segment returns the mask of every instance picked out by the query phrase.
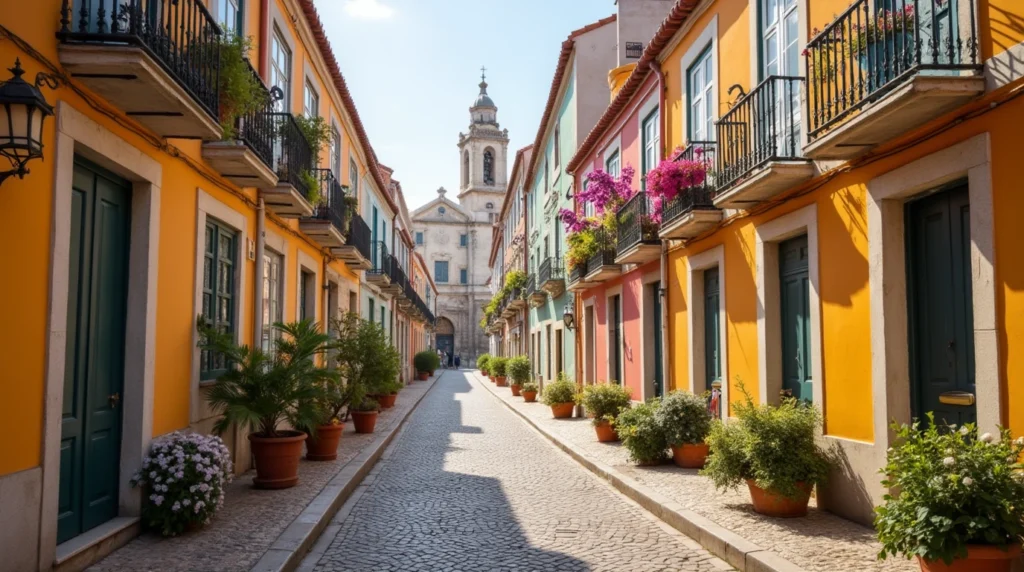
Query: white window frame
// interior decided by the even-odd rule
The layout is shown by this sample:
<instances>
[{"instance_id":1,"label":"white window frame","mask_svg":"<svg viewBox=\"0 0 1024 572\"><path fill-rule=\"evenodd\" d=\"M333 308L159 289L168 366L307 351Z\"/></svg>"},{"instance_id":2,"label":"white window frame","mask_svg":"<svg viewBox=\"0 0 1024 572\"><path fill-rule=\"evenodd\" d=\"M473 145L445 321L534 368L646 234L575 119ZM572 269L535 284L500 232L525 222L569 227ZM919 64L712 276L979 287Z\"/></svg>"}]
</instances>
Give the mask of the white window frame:
<instances>
[{"instance_id":1,"label":"white window frame","mask_svg":"<svg viewBox=\"0 0 1024 572\"><path fill-rule=\"evenodd\" d=\"M684 55L680 63L680 76L685 82L681 90L689 96L689 73L699 58L707 53L710 58L711 80L711 88L709 92L708 109L710 110L712 125L711 133L707 133L708 141L717 140L713 122L718 118L719 104L719 90L713 87L719 85L718 19L718 15L714 15ZM686 113L682 113L682 131L688 141L694 140L689 136L692 132L689 124L690 112L688 109Z\"/></svg>"},{"instance_id":2,"label":"white window frame","mask_svg":"<svg viewBox=\"0 0 1024 572\"><path fill-rule=\"evenodd\" d=\"M307 78L304 85L303 112L308 119L313 119L319 116L319 95L312 81Z\"/></svg>"},{"instance_id":3,"label":"white window frame","mask_svg":"<svg viewBox=\"0 0 1024 572\"><path fill-rule=\"evenodd\" d=\"M293 64L293 52L290 44L281 28L275 24L272 31L270 49L270 85L279 88L283 91L283 98L275 104L275 110L282 112L289 112L291 107L291 80Z\"/></svg>"}]
</instances>

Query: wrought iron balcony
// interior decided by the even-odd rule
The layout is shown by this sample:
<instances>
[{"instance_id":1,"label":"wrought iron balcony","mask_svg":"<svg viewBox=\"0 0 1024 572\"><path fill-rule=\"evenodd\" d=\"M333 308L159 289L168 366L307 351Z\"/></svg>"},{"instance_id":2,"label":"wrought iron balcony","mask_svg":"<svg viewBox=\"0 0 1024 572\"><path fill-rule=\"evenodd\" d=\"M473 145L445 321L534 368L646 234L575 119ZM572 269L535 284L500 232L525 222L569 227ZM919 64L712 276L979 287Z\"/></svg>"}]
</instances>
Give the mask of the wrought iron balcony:
<instances>
[{"instance_id":1,"label":"wrought iron balcony","mask_svg":"<svg viewBox=\"0 0 1024 572\"><path fill-rule=\"evenodd\" d=\"M980 75L982 65L978 42L974 0L857 0L818 35L810 40L804 53L809 83L808 92L809 142L806 153L815 158L850 158L870 150L873 146L895 138L959 106L984 92L984 80Z\"/></svg>"},{"instance_id":2,"label":"wrought iron balcony","mask_svg":"<svg viewBox=\"0 0 1024 572\"><path fill-rule=\"evenodd\" d=\"M567 286L567 290L573 292L579 291L591 286L592 284L586 282L585 278L587 271L587 265L585 260L581 263L570 267L568 273Z\"/></svg>"},{"instance_id":3,"label":"wrought iron balcony","mask_svg":"<svg viewBox=\"0 0 1024 572\"><path fill-rule=\"evenodd\" d=\"M527 305L525 297L525 287L519 287L517 288L513 288L510 293L509 304L510 307L516 310L525 308Z\"/></svg>"},{"instance_id":4,"label":"wrought iron balcony","mask_svg":"<svg viewBox=\"0 0 1024 572\"><path fill-rule=\"evenodd\" d=\"M60 62L69 74L160 136L220 140L222 131L218 122L219 104L220 42L222 31L201 0L179 0L160 2L145 0L98 1L93 2L62 0L58 34Z\"/></svg>"},{"instance_id":5,"label":"wrought iron balcony","mask_svg":"<svg viewBox=\"0 0 1024 572\"><path fill-rule=\"evenodd\" d=\"M393 295L400 297L404 291L404 287L407 281L407 278L398 258L393 255L389 254L388 259L387 269L389 280L389 284L382 289Z\"/></svg>"},{"instance_id":6,"label":"wrought iron balcony","mask_svg":"<svg viewBox=\"0 0 1024 572\"><path fill-rule=\"evenodd\" d=\"M616 243L617 261L621 264L632 263L641 264L657 258L660 254L660 241L658 235L658 227L651 216L653 210L649 198L645 192L641 191L629 198L618 210L616 214L618 221Z\"/></svg>"},{"instance_id":7,"label":"wrought iron balcony","mask_svg":"<svg viewBox=\"0 0 1024 572\"><path fill-rule=\"evenodd\" d=\"M554 298L561 294L565 290L564 269L563 264L560 258L556 257L548 257L540 264L538 275L538 288Z\"/></svg>"},{"instance_id":8,"label":"wrought iron balcony","mask_svg":"<svg viewBox=\"0 0 1024 572\"><path fill-rule=\"evenodd\" d=\"M330 169L314 169L313 174L319 183L320 202L315 205L312 216L300 220L300 230L315 240L322 246L333 249L341 247L345 244L343 231L346 227L347 212L344 189Z\"/></svg>"},{"instance_id":9,"label":"wrought iron balcony","mask_svg":"<svg viewBox=\"0 0 1024 572\"><path fill-rule=\"evenodd\" d=\"M390 272L392 259L385 242L381 241L372 242L370 255L371 267L366 273L366 282L382 287L387 286L390 282L389 272Z\"/></svg>"},{"instance_id":10,"label":"wrought iron balcony","mask_svg":"<svg viewBox=\"0 0 1024 572\"><path fill-rule=\"evenodd\" d=\"M285 218L310 217L314 211L310 200L317 180L313 176L315 157L311 146L292 115L288 113L273 113L272 117L276 127L276 141L274 147L274 168L278 178L278 184L272 189L267 189L262 192L266 205L278 215Z\"/></svg>"},{"instance_id":11,"label":"wrought iron balcony","mask_svg":"<svg viewBox=\"0 0 1024 572\"><path fill-rule=\"evenodd\" d=\"M717 123L718 162L715 205L720 207L745 208L773 197L813 175L813 167L801 153L801 138L800 97L804 79L800 77L770 76L749 93L741 97L736 103Z\"/></svg>"},{"instance_id":12,"label":"wrought iron balcony","mask_svg":"<svg viewBox=\"0 0 1024 572\"><path fill-rule=\"evenodd\" d=\"M600 283L617 276L621 274L621 266L616 263L616 252L612 249L600 250L589 258L587 262L587 268L586 281L593 283Z\"/></svg>"},{"instance_id":13,"label":"wrought iron balcony","mask_svg":"<svg viewBox=\"0 0 1024 572\"><path fill-rule=\"evenodd\" d=\"M701 162L704 166L706 174L703 184L686 189L665 203L662 212L662 224L660 234L662 238L680 239L691 238L712 227L722 219L721 210L714 206L713 200L717 178L716 167L716 143L711 141L694 141L688 143L684 150L674 159Z\"/></svg>"},{"instance_id":14,"label":"wrought iron balcony","mask_svg":"<svg viewBox=\"0 0 1024 572\"><path fill-rule=\"evenodd\" d=\"M526 290L526 294L528 302L532 307L537 307L545 302L547 298L546 292L538 289L537 276L530 276L527 281Z\"/></svg>"},{"instance_id":15,"label":"wrought iron balcony","mask_svg":"<svg viewBox=\"0 0 1024 572\"><path fill-rule=\"evenodd\" d=\"M371 232L367 224L357 212L352 211L344 234L345 245L339 248L332 249L333 253L354 269L368 270L373 268L371 246Z\"/></svg>"}]
</instances>

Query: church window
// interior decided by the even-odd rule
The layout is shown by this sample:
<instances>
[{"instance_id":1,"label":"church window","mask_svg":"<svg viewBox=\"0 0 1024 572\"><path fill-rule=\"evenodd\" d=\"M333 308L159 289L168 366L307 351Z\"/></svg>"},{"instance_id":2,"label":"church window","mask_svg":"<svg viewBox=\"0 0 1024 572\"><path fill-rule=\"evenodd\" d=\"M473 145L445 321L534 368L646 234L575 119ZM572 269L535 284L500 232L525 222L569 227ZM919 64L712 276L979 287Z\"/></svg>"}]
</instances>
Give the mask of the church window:
<instances>
[{"instance_id":1,"label":"church window","mask_svg":"<svg viewBox=\"0 0 1024 572\"><path fill-rule=\"evenodd\" d=\"M462 173L463 185L468 187L469 183L469 174L470 160L469 153L467 150L464 154L463 167Z\"/></svg>"},{"instance_id":2,"label":"church window","mask_svg":"<svg viewBox=\"0 0 1024 572\"><path fill-rule=\"evenodd\" d=\"M448 283L448 261L435 261L435 281L439 283Z\"/></svg>"},{"instance_id":3,"label":"church window","mask_svg":"<svg viewBox=\"0 0 1024 572\"><path fill-rule=\"evenodd\" d=\"M438 208L438 210L439 214L444 215L446 212L446 208L443 206L442 206Z\"/></svg>"},{"instance_id":4,"label":"church window","mask_svg":"<svg viewBox=\"0 0 1024 572\"><path fill-rule=\"evenodd\" d=\"M460 284L467 284L468 282L468 273L467 269L463 268L461 269L460 270Z\"/></svg>"},{"instance_id":5,"label":"church window","mask_svg":"<svg viewBox=\"0 0 1024 572\"><path fill-rule=\"evenodd\" d=\"M418 231L417 233L416 231L416 244L419 245L423 245L424 243L424 234L422 231Z\"/></svg>"},{"instance_id":6,"label":"church window","mask_svg":"<svg viewBox=\"0 0 1024 572\"><path fill-rule=\"evenodd\" d=\"M486 208L489 209L493 209L494 207L494 206L492 202L488 202L486 205Z\"/></svg>"},{"instance_id":7,"label":"church window","mask_svg":"<svg viewBox=\"0 0 1024 572\"><path fill-rule=\"evenodd\" d=\"M494 170L494 154L492 148L488 148L484 151L483 160L483 176L484 184L491 186L495 185Z\"/></svg>"},{"instance_id":8,"label":"church window","mask_svg":"<svg viewBox=\"0 0 1024 572\"><path fill-rule=\"evenodd\" d=\"M467 247L468 245L468 234L462 233L464 234L460 234L460 247Z\"/></svg>"}]
</instances>

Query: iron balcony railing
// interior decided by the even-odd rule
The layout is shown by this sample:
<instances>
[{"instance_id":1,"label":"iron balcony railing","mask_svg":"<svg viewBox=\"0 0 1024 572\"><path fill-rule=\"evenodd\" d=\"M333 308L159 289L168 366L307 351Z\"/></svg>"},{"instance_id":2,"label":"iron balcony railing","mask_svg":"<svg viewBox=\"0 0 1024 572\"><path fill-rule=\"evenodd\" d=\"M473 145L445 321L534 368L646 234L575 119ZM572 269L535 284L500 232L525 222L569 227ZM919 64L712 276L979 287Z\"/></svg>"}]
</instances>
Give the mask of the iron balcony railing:
<instances>
[{"instance_id":1,"label":"iron balcony railing","mask_svg":"<svg viewBox=\"0 0 1024 572\"><path fill-rule=\"evenodd\" d=\"M587 273L587 264L585 260L583 262L574 266L570 267L568 274L568 283L573 284L580 282Z\"/></svg>"},{"instance_id":2,"label":"iron balcony railing","mask_svg":"<svg viewBox=\"0 0 1024 572\"><path fill-rule=\"evenodd\" d=\"M274 169L274 151L278 132L276 119L274 115L274 106L283 96L283 92L277 87L266 91L266 102L262 108L237 118L235 126L235 139L243 143L269 168ZM262 80L247 58L245 61L250 71L263 86Z\"/></svg>"},{"instance_id":3,"label":"iron balcony railing","mask_svg":"<svg viewBox=\"0 0 1024 572\"><path fill-rule=\"evenodd\" d=\"M611 249L607 249L603 250L600 250L589 258L587 263L588 273L597 270L603 266L609 265L607 266L615 265L616 252Z\"/></svg>"},{"instance_id":4,"label":"iron balcony railing","mask_svg":"<svg viewBox=\"0 0 1024 572\"><path fill-rule=\"evenodd\" d=\"M809 137L816 137L916 74L955 75L962 70L978 70L982 69L977 37L974 0L857 0L827 27L810 40L805 51L805 64L809 81L808 93ZM963 13L968 21L961 20L959 13Z\"/></svg>"},{"instance_id":5,"label":"iron balcony railing","mask_svg":"<svg viewBox=\"0 0 1024 572\"><path fill-rule=\"evenodd\" d=\"M708 141L694 141L688 143L684 150L674 160L689 160L703 163L706 173L704 182L700 185L693 186L680 193L665 203L662 212L662 225L666 225L697 208L704 209L714 209L713 200L716 179L716 143Z\"/></svg>"},{"instance_id":6,"label":"iron balcony railing","mask_svg":"<svg viewBox=\"0 0 1024 572\"><path fill-rule=\"evenodd\" d=\"M773 161L802 160L800 137L800 105L801 89L804 79L800 77L770 76L749 93L741 97L731 109L716 123L718 150L717 192L721 192L759 168Z\"/></svg>"},{"instance_id":7,"label":"iron balcony railing","mask_svg":"<svg viewBox=\"0 0 1024 572\"><path fill-rule=\"evenodd\" d=\"M651 217L653 210L648 196L644 190L636 193L625 202L617 211L616 215L618 220L616 246L618 252L622 253L642 243L658 243L658 237L657 225Z\"/></svg>"},{"instance_id":8,"label":"iron balcony railing","mask_svg":"<svg viewBox=\"0 0 1024 572\"><path fill-rule=\"evenodd\" d=\"M274 147L275 169L280 181L288 183L297 189L302 196L308 199L310 195L310 182L306 175L314 169L314 157L312 147L299 127L294 117L288 113L274 113L273 117L277 126L277 139Z\"/></svg>"},{"instance_id":9,"label":"iron balcony railing","mask_svg":"<svg viewBox=\"0 0 1024 572\"><path fill-rule=\"evenodd\" d=\"M555 257L548 257L541 263L538 274L538 283L542 286L550 281L555 281L564 279L564 272L562 263L560 259Z\"/></svg>"},{"instance_id":10,"label":"iron balcony railing","mask_svg":"<svg viewBox=\"0 0 1024 572\"><path fill-rule=\"evenodd\" d=\"M341 233L345 230L346 208L344 188L335 177L331 169L317 169L312 172L319 182L320 188L320 201L315 207L313 217L318 219L330 221Z\"/></svg>"},{"instance_id":11,"label":"iron balcony railing","mask_svg":"<svg viewBox=\"0 0 1024 572\"><path fill-rule=\"evenodd\" d=\"M391 257L385 242L381 241L374 241L371 247L371 255L370 260L373 268L367 270L368 274L377 274L385 276L389 276L389 271L391 267Z\"/></svg>"},{"instance_id":12,"label":"iron balcony railing","mask_svg":"<svg viewBox=\"0 0 1024 572\"><path fill-rule=\"evenodd\" d=\"M133 0L107 1L63 0L58 38L63 43L132 45L141 48L184 88L212 118L217 119L219 110L220 39L222 32L214 18L201 0Z\"/></svg>"},{"instance_id":13,"label":"iron balcony railing","mask_svg":"<svg viewBox=\"0 0 1024 572\"><path fill-rule=\"evenodd\" d=\"M407 283L407 278L398 258L392 255L389 255L389 266L388 270L390 281L392 284L400 286L404 289Z\"/></svg>"},{"instance_id":14,"label":"iron balcony railing","mask_svg":"<svg viewBox=\"0 0 1024 572\"><path fill-rule=\"evenodd\" d=\"M526 296L530 296L537 291L537 286L536 277L532 275L528 277L526 284L525 289Z\"/></svg>"},{"instance_id":15,"label":"iron balcony railing","mask_svg":"<svg viewBox=\"0 0 1024 572\"><path fill-rule=\"evenodd\" d=\"M358 213L353 213L349 221L345 235L346 245L352 246L367 260L371 260L371 232L368 226Z\"/></svg>"}]
</instances>

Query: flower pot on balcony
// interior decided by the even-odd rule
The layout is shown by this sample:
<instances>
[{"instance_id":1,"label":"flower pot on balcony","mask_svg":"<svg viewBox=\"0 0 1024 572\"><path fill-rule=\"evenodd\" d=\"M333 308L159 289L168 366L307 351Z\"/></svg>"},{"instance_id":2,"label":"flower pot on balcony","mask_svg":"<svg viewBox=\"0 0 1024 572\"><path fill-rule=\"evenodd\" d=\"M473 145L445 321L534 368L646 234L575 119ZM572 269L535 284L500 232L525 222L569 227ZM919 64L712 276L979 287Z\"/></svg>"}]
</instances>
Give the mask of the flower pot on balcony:
<instances>
[{"instance_id":1,"label":"flower pot on balcony","mask_svg":"<svg viewBox=\"0 0 1024 572\"><path fill-rule=\"evenodd\" d=\"M614 442L619 440L619 436L610 421L604 420L594 425L597 437L599 442Z\"/></svg>"},{"instance_id":2,"label":"flower pot on balcony","mask_svg":"<svg viewBox=\"0 0 1024 572\"><path fill-rule=\"evenodd\" d=\"M530 403L536 402L537 395L537 391L522 391L521 394L525 402Z\"/></svg>"},{"instance_id":3,"label":"flower pot on balcony","mask_svg":"<svg viewBox=\"0 0 1024 572\"><path fill-rule=\"evenodd\" d=\"M319 425L316 430L316 436L307 439L306 444L307 453L306 459L312 461L329 461L337 458L337 450L342 434L344 425L340 424Z\"/></svg>"},{"instance_id":4,"label":"flower pot on balcony","mask_svg":"<svg viewBox=\"0 0 1024 572\"><path fill-rule=\"evenodd\" d=\"M521 394L521 385L514 383L510 385L511 391L511 392L513 396L520 396Z\"/></svg>"},{"instance_id":5,"label":"flower pot on balcony","mask_svg":"<svg viewBox=\"0 0 1024 572\"><path fill-rule=\"evenodd\" d=\"M785 518L789 518L806 516L812 486L805 483L796 483L801 493L795 498L786 497L771 490L765 490L758 486L754 480L748 478L747 481L755 511L766 516Z\"/></svg>"},{"instance_id":6,"label":"flower pot on balcony","mask_svg":"<svg viewBox=\"0 0 1024 572\"><path fill-rule=\"evenodd\" d=\"M374 432L375 426L378 416L378 411L353 411L352 415L356 433L366 434Z\"/></svg>"},{"instance_id":7,"label":"flower pot on balcony","mask_svg":"<svg viewBox=\"0 0 1024 572\"><path fill-rule=\"evenodd\" d=\"M968 557L954 560L951 564L946 564L942 561L929 561L918 557L919 564L922 572L1010 572L1014 560L1021 555L1021 546L1006 547L986 545L967 545Z\"/></svg>"},{"instance_id":8,"label":"flower pot on balcony","mask_svg":"<svg viewBox=\"0 0 1024 572\"><path fill-rule=\"evenodd\" d=\"M557 419L572 418L575 404L572 402L567 402L565 403L559 403L550 406L552 411L553 417Z\"/></svg>"},{"instance_id":9,"label":"flower pot on balcony","mask_svg":"<svg viewBox=\"0 0 1024 572\"><path fill-rule=\"evenodd\" d=\"M697 444L683 444L676 446L671 446L674 461L677 466L684 468L703 468L709 453L709 446L705 443Z\"/></svg>"},{"instance_id":10,"label":"flower pot on balcony","mask_svg":"<svg viewBox=\"0 0 1024 572\"><path fill-rule=\"evenodd\" d=\"M914 50L914 43L912 34L906 33L895 33L886 37L867 42L859 52L858 57L861 72L867 79L867 91L870 93L883 86L898 75L900 71L905 70L914 56L911 55L909 61L905 54Z\"/></svg>"},{"instance_id":11,"label":"flower pot on balcony","mask_svg":"<svg viewBox=\"0 0 1024 572\"><path fill-rule=\"evenodd\" d=\"M263 489L278 489L289 488L296 485L298 481L298 466L302 453L303 443L307 437L306 433L297 431L280 431L281 437L266 437L255 434L248 435L256 467L256 476L253 481L255 487Z\"/></svg>"}]
</instances>

